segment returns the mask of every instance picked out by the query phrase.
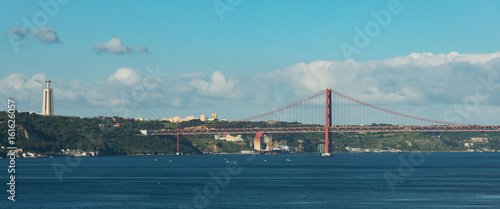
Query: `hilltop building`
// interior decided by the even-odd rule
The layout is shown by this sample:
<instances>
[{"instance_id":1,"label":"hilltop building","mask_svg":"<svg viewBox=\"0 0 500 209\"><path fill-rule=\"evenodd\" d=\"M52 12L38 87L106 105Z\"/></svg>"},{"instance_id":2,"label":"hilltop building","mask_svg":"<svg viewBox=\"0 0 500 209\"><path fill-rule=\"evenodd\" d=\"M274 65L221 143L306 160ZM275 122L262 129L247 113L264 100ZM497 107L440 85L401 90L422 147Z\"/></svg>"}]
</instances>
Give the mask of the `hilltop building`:
<instances>
[{"instance_id":1,"label":"hilltop building","mask_svg":"<svg viewBox=\"0 0 500 209\"><path fill-rule=\"evenodd\" d=\"M177 123L184 122L192 120L194 120L199 119L193 116L189 116L185 118L181 118L178 116L176 116L172 118L164 117L166 118L162 118L162 121L168 121L172 123Z\"/></svg>"}]
</instances>

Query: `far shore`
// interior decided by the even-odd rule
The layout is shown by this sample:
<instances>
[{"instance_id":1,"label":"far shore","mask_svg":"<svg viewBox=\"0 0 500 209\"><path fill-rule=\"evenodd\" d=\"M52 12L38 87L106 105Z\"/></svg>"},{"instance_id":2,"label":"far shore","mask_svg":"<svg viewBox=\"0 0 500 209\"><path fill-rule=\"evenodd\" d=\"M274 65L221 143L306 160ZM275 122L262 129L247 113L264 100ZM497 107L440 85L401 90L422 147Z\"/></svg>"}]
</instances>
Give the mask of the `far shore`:
<instances>
[{"instance_id":1,"label":"far shore","mask_svg":"<svg viewBox=\"0 0 500 209\"><path fill-rule=\"evenodd\" d=\"M333 152L336 154L360 154L371 153L376 154L391 153L395 154L402 153L497 153L500 151L482 152L477 152L457 151L407 151L403 152L399 152L397 153L391 152L385 152L381 153L371 152ZM26 159L33 158L49 158L58 157L56 158L65 157L79 157L86 158L99 157L122 156L178 156L175 154L128 154L124 155L111 155L89 156L81 156L59 155L55 155L43 157L26 157ZM204 155L292 155L299 154L297 155L306 154L323 154L321 153L316 152L313 152L309 153L298 153L276 154L269 154L247 153L219 153L191 154L183 154L179 156L186 155L195 155L199 156ZM4 159L1 156L0 159ZM7 159L9 158L4 158Z\"/></svg>"}]
</instances>

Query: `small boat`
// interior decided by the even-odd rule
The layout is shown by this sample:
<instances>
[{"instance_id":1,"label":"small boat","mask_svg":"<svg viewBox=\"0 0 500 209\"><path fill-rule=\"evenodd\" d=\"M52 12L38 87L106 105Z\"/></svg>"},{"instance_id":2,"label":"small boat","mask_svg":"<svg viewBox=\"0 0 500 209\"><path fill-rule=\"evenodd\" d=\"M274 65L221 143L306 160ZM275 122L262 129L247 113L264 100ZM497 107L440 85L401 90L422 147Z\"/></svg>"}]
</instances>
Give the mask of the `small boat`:
<instances>
[{"instance_id":1,"label":"small boat","mask_svg":"<svg viewBox=\"0 0 500 209\"><path fill-rule=\"evenodd\" d=\"M322 156L325 157L329 157L332 155L329 153L322 153L321 157Z\"/></svg>"},{"instance_id":2,"label":"small boat","mask_svg":"<svg viewBox=\"0 0 500 209\"><path fill-rule=\"evenodd\" d=\"M291 162L293 160L287 159L285 159L289 162Z\"/></svg>"}]
</instances>

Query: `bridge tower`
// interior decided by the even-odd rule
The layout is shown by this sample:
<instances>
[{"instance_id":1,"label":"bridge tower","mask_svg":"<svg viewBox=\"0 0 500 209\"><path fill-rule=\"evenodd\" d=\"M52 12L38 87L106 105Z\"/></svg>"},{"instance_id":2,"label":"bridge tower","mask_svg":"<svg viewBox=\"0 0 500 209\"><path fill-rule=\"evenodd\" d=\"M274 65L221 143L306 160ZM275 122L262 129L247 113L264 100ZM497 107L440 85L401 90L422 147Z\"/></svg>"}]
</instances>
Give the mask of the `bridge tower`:
<instances>
[{"instance_id":1,"label":"bridge tower","mask_svg":"<svg viewBox=\"0 0 500 209\"><path fill-rule=\"evenodd\" d=\"M331 89L327 89L325 90L326 96L326 104L325 123L325 153L329 153L331 152L331 148L330 147L331 143L330 138L331 140L331 134L329 131L329 127L333 126L332 125L332 100L331 102L332 96L332 91Z\"/></svg>"}]
</instances>

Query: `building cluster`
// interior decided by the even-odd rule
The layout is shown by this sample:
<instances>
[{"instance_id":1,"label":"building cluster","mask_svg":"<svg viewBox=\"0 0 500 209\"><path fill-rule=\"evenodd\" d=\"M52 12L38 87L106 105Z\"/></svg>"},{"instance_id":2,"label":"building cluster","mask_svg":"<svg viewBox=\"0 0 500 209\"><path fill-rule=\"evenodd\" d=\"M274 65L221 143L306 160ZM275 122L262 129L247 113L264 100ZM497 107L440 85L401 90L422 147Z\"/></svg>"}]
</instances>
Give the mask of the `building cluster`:
<instances>
[{"instance_id":1,"label":"building cluster","mask_svg":"<svg viewBox=\"0 0 500 209\"><path fill-rule=\"evenodd\" d=\"M37 158L46 157L48 156L32 152L26 152L22 150L24 149L17 149L13 150L9 150L9 152L14 152L17 159L18 158ZM6 148L2 146L1 148L4 149Z\"/></svg>"},{"instance_id":2,"label":"building cluster","mask_svg":"<svg viewBox=\"0 0 500 209\"><path fill-rule=\"evenodd\" d=\"M108 120L117 121L119 119L127 120L131 120L130 118L126 117L123 118L116 116L111 117L101 116L96 117L101 120Z\"/></svg>"},{"instance_id":3,"label":"building cluster","mask_svg":"<svg viewBox=\"0 0 500 209\"><path fill-rule=\"evenodd\" d=\"M194 116L190 116L183 118L178 117L180 116L174 116L176 117L168 118L169 117L162 118L162 121L168 121L172 123L177 123L189 121L199 119Z\"/></svg>"},{"instance_id":4,"label":"building cluster","mask_svg":"<svg viewBox=\"0 0 500 209\"><path fill-rule=\"evenodd\" d=\"M490 149L488 146L489 139L485 137L473 137L469 139L471 140L464 140L462 141L463 145L467 152L495 152L495 150Z\"/></svg>"},{"instance_id":5,"label":"building cluster","mask_svg":"<svg viewBox=\"0 0 500 209\"><path fill-rule=\"evenodd\" d=\"M390 147L381 147L373 149L365 149L349 147L345 147L345 150L349 152L360 152L383 153L399 153L403 151L399 149L395 149Z\"/></svg>"},{"instance_id":6,"label":"building cluster","mask_svg":"<svg viewBox=\"0 0 500 209\"><path fill-rule=\"evenodd\" d=\"M66 149L67 150L62 149L60 154L63 155L79 157L83 157L98 156L100 152L91 152L78 150L74 150ZM9 152L14 152L17 159L18 158L44 158L48 157L47 155L31 152L27 152L22 149L18 149L14 150L10 150ZM5 149L3 146L0 148Z\"/></svg>"},{"instance_id":7,"label":"building cluster","mask_svg":"<svg viewBox=\"0 0 500 209\"><path fill-rule=\"evenodd\" d=\"M256 133L256 136L255 136L253 141L251 141L250 146L253 147L254 151L258 153L271 153L275 154L280 153L288 153L292 150L287 146L285 140L277 140L273 141L272 135L268 135L263 133Z\"/></svg>"},{"instance_id":8,"label":"building cluster","mask_svg":"<svg viewBox=\"0 0 500 209\"><path fill-rule=\"evenodd\" d=\"M189 121L198 119L198 118L194 116L190 116L183 118L178 117L180 116L174 116L176 117L168 118L169 117L162 118L162 121L168 121L172 123L177 123ZM212 121L217 119L217 114L215 113L213 113L211 118L208 118L207 120L207 116L203 114L202 115L201 114L199 119L202 121ZM139 121L139 118L138 119Z\"/></svg>"},{"instance_id":9,"label":"building cluster","mask_svg":"<svg viewBox=\"0 0 500 209\"><path fill-rule=\"evenodd\" d=\"M78 150L74 150L66 149L67 150L62 149L61 152L62 155L65 155L79 157L92 157L97 156L99 152L91 152Z\"/></svg>"},{"instance_id":10,"label":"building cluster","mask_svg":"<svg viewBox=\"0 0 500 209\"><path fill-rule=\"evenodd\" d=\"M110 117L100 116L96 117L102 121L102 122L97 125L100 127L119 127L124 125L124 123L118 122L116 121L131 120L133 119L127 118L128 117L123 118L116 116Z\"/></svg>"},{"instance_id":11,"label":"building cluster","mask_svg":"<svg viewBox=\"0 0 500 209\"><path fill-rule=\"evenodd\" d=\"M488 142L488 138L484 137L474 137L470 139L472 140L470 141L477 142Z\"/></svg>"},{"instance_id":12,"label":"building cluster","mask_svg":"<svg viewBox=\"0 0 500 209\"><path fill-rule=\"evenodd\" d=\"M124 123L114 123L109 125L101 123L97 125L100 127L107 127L105 126L119 127L124 125Z\"/></svg>"},{"instance_id":13,"label":"building cluster","mask_svg":"<svg viewBox=\"0 0 500 209\"><path fill-rule=\"evenodd\" d=\"M242 142L245 140L243 140L241 135L233 136L229 135L231 134L219 135L220 134L214 136L216 137L213 137L217 140L222 140L236 142Z\"/></svg>"}]
</instances>

